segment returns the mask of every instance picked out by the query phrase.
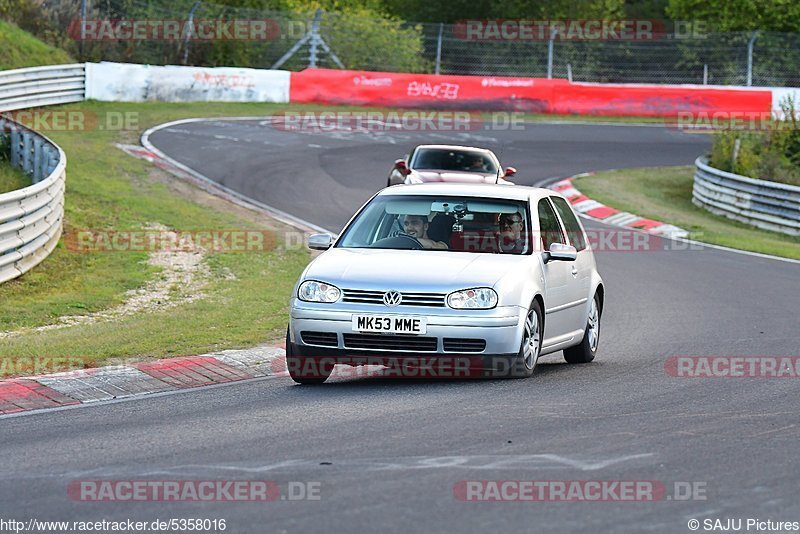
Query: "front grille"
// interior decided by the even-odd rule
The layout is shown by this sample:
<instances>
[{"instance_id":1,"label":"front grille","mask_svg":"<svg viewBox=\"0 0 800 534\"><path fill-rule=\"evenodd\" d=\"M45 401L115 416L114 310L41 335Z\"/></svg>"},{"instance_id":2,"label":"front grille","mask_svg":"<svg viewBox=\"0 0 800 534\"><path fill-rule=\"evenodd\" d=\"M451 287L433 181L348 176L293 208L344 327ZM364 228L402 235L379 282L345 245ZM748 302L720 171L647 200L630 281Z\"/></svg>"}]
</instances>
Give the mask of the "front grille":
<instances>
[{"instance_id":1,"label":"front grille","mask_svg":"<svg viewBox=\"0 0 800 534\"><path fill-rule=\"evenodd\" d=\"M401 292L402 296L402 302L400 306L444 307L446 294L437 293ZM378 304L383 305L383 297L386 291L380 290L365 290L343 289L343 302L367 304Z\"/></svg>"},{"instance_id":2,"label":"front grille","mask_svg":"<svg viewBox=\"0 0 800 534\"><path fill-rule=\"evenodd\" d=\"M300 335L304 344L309 345L327 346L334 347L338 347L338 340L336 332L326 332L302 331Z\"/></svg>"},{"instance_id":3,"label":"front grille","mask_svg":"<svg viewBox=\"0 0 800 534\"><path fill-rule=\"evenodd\" d=\"M438 339L435 337L423 337L403 335L363 334L343 334L345 348L360 349L378 349L411 352L436 352Z\"/></svg>"},{"instance_id":4,"label":"front grille","mask_svg":"<svg viewBox=\"0 0 800 534\"><path fill-rule=\"evenodd\" d=\"M443 338L443 350L446 352L471 353L476 353L484 351L486 347L486 341L482 339Z\"/></svg>"}]
</instances>

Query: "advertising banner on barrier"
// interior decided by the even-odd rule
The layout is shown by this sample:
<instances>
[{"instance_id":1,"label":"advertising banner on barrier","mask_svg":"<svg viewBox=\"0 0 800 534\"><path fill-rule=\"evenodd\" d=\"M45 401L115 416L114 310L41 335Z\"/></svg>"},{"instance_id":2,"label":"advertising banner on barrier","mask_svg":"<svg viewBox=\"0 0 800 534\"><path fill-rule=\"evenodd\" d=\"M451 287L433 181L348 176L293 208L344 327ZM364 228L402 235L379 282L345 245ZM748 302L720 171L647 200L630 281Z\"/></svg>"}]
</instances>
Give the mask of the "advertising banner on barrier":
<instances>
[{"instance_id":1,"label":"advertising banner on barrier","mask_svg":"<svg viewBox=\"0 0 800 534\"><path fill-rule=\"evenodd\" d=\"M562 114L672 117L681 112L769 112L772 108L772 95L770 90L697 86L676 86L625 84L614 85L573 83L559 79L432 75L316 69L291 74L290 102L295 103L315 103L374 106L474 110L490 111L499 110Z\"/></svg>"},{"instance_id":2,"label":"advertising banner on barrier","mask_svg":"<svg viewBox=\"0 0 800 534\"><path fill-rule=\"evenodd\" d=\"M722 112L769 112L772 107L772 95L770 90L758 90L726 88L710 88L706 86L679 86L620 84L615 85L604 84L573 83L555 92L550 113L583 115L673 117L682 112L703 113L711 114Z\"/></svg>"},{"instance_id":3,"label":"advertising banner on barrier","mask_svg":"<svg viewBox=\"0 0 800 534\"><path fill-rule=\"evenodd\" d=\"M154 101L177 102L212 101L229 102L264 102L287 103L289 98L289 71L223 67L215 68L175 66L160 66L138 65L103 62L99 63L87 63L86 98L108 101Z\"/></svg>"},{"instance_id":4,"label":"advertising banner on barrier","mask_svg":"<svg viewBox=\"0 0 800 534\"><path fill-rule=\"evenodd\" d=\"M317 103L416 108L498 110L524 111L534 113L549 113L555 89L568 85L568 81L530 78L467 76L442 76L423 74L392 73L317 69L309 69L291 75L290 102L295 103Z\"/></svg>"}]
</instances>

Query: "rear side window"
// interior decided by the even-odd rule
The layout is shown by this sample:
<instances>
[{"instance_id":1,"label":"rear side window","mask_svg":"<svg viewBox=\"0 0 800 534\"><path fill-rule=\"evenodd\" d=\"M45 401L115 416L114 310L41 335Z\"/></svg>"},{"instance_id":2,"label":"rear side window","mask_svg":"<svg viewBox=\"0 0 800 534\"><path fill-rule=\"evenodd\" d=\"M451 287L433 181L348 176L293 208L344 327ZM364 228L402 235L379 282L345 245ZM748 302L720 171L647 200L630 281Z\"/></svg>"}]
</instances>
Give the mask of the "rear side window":
<instances>
[{"instance_id":1,"label":"rear side window","mask_svg":"<svg viewBox=\"0 0 800 534\"><path fill-rule=\"evenodd\" d=\"M556 243L567 244L556 215L547 199L541 199L538 204L538 212L540 225L541 239L544 251L549 250L551 244Z\"/></svg>"},{"instance_id":2,"label":"rear side window","mask_svg":"<svg viewBox=\"0 0 800 534\"><path fill-rule=\"evenodd\" d=\"M560 197L551 197L552 200L566 228L571 244L579 251L584 250L587 245L580 225L574 213L566 201Z\"/></svg>"}]
</instances>

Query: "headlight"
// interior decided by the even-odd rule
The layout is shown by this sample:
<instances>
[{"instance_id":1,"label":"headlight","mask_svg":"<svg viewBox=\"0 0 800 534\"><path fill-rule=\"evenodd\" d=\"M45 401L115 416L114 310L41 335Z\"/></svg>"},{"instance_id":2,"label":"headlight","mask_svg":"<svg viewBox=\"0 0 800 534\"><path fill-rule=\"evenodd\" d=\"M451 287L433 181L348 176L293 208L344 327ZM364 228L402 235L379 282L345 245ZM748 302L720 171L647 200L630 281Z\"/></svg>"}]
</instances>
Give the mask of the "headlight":
<instances>
[{"instance_id":1,"label":"headlight","mask_svg":"<svg viewBox=\"0 0 800 534\"><path fill-rule=\"evenodd\" d=\"M451 308L458 309L489 309L493 308L497 305L498 299L497 293L492 288L474 288L454 292L448 295L447 299L447 303Z\"/></svg>"},{"instance_id":2,"label":"headlight","mask_svg":"<svg viewBox=\"0 0 800 534\"><path fill-rule=\"evenodd\" d=\"M338 301L341 295L340 289L332 285L318 281L310 280L302 283L298 289L298 298L303 301L312 302L332 303Z\"/></svg>"}]
</instances>

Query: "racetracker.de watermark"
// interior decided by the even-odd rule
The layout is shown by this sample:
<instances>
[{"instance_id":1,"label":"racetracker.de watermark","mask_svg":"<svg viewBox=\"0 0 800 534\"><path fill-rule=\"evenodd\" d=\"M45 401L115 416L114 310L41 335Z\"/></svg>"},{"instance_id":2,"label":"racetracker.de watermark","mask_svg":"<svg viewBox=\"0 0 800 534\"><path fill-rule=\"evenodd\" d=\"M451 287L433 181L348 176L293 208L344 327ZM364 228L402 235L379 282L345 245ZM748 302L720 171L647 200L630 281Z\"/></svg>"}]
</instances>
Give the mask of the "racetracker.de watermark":
<instances>
[{"instance_id":1,"label":"racetracker.de watermark","mask_svg":"<svg viewBox=\"0 0 800 534\"><path fill-rule=\"evenodd\" d=\"M322 483L318 481L290 481L282 484L271 480L156 480L143 479L139 480L72 480L67 487L67 494L71 500L86 502L271 502L285 500L294 501L308 500L315 501L321 500Z\"/></svg>"},{"instance_id":2,"label":"racetracker.de watermark","mask_svg":"<svg viewBox=\"0 0 800 534\"><path fill-rule=\"evenodd\" d=\"M3 117L17 122L39 132L76 132L99 131L139 131L139 112L109 111L98 113L92 111L74 110L65 109L59 110L33 109L35 110L24 110L2 113ZM15 127L12 123L9 128L13 131Z\"/></svg>"},{"instance_id":3,"label":"racetracker.de watermark","mask_svg":"<svg viewBox=\"0 0 800 534\"><path fill-rule=\"evenodd\" d=\"M689 251L702 250L702 244L683 239L671 239L637 230L620 228L621 229L590 229L585 232L586 244L594 253L639 253L673 251ZM451 250L478 253L518 253L525 249L523 243L531 244L533 252L544 252L544 243L565 243L562 232L521 232L517 235L493 230L468 230L461 232L452 232L448 245ZM575 235L571 233L570 240L574 247L580 243Z\"/></svg>"},{"instance_id":4,"label":"racetracker.de watermark","mask_svg":"<svg viewBox=\"0 0 800 534\"><path fill-rule=\"evenodd\" d=\"M299 375L312 376L330 374L331 378L347 379L356 378L407 379L458 379L481 378L487 375L487 364L479 357L467 357L449 356L442 358L430 357L410 359L391 353L380 356L342 356L332 357L320 356L316 357L312 356L288 359L277 358L272 361L272 375L280 375L289 372ZM498 362L502 368L502 363Z\"/></svg>"},{"instance_id":5,"label":"racetracker.de watermark","mask_svg":"<svg viewBox=\"0 0 800 534\"><path fill-rule=\"evenodd\" d=\"M276 130L292 132L317 133L391 132L463 132L480 130L505 131L525 131L524 113L518 112L494 112L485 114L467 111L439 111L409 110L407 111L308 111L286 111L272 116L271 123Z\"/></svg>"},{"instance_id":6,"label":"racetracker.de watermark","mask_svg":"<svg viewBox=\"0 0 800 534\"><path fill-rule=\"evenodd\" d=\"M800 129L800 116L796 117L787 116L781 112L766 111L762 112L754 111L727 111L701 112L680 111L674 116L665 118L664 123L669 128L682 131L697 131L701 132L710 131L787 131Z\"/></svg>"},{"instance_id":7,"label":"racetracker.de watermark","mask_svg":"<svg viewBox=\"0 0 800 534\"><path fill-rule=\"evenodd\" d=\"M677 481L670 483L657 480L460 480L453 485L453 495L458 500L468 502L613 502L702 501L707 500L707 483L700 481Z\"/></svg>"},{"instance_id":8,"label":"racetracker.de watermark","mask_svg":"<svg viewBox=\"0 0 800 534\"><path fill-rule=\"evenodd\" d=\"M73 229L67 228L64 239L68 251L81 253L134 252L214 252L218 253L241 252L266 252L276 249L277 237L273 231L236 229L220 230L111 230ZM294 248L299 248L298 244L294 243L295 238L302 242L304 234L287 233L287 242Z\"/></svg>"},{"instance_id":9,"label":"racetracker.de watermark","mask_svg":"<svg viewBox=\"0 0 800 534\"><path fill-rule=\"evenodd\" d=\"M671 21L656 19L604 19L582 20L560 19L541 20L531 19L473 19L457 21L453 27L453 35L458 39L469 41L587 41L654 41L664 39L703 39L707 37L707 23L703 21Z\"/></svg>"},{"instance_id":10,"label":"racetracker.de watermark","mask_svg":"<svg viewBox=\"0 0 800 534\"><path fill-rule=\"evenodd\" d=\"M281 36L281 28L277 21L270 19L192 19L188 20L176 19L103 19L87 20L73 19L68 27L67 34L73 39L79 41L134 41L138 40L157 41L273 41Z\"/></svg>"},{"instance_id":11,"label":"racetracker.de watermark","mask_svg":"<svg viewBox=\"0 0 800 534\"><path fill-rule=\"evenodd\" d=\"M665 361L664 368L668 376L680 378L800 378L800 356L672 356Z\"/></svg>"},{"instance_id":12,"label":"racetracker.de watermark","mask_svg":"<svg viewBox=\"0 0 800 534\"><path fill-rule=\"evenodd\" d=\"M83 369L93 365L93 360L87 357L73 356L6 356L0 359L0 377L15 376L36 376Z\"/></svg>"},{"instance_id":13,"label":"racetracker.de watermark","mask_svg":"<svg viewBox=\"0 0 800 534\"><path fill-rule=\"evenodd\" d=\"M650 41L663 38L666 32L666 27L662 20L573 20L485 19L483 20L460 20L453 26L453 33L456 38L468 41L547 41L551 40L566 41Z\"/></svg>"}]
</instances>

